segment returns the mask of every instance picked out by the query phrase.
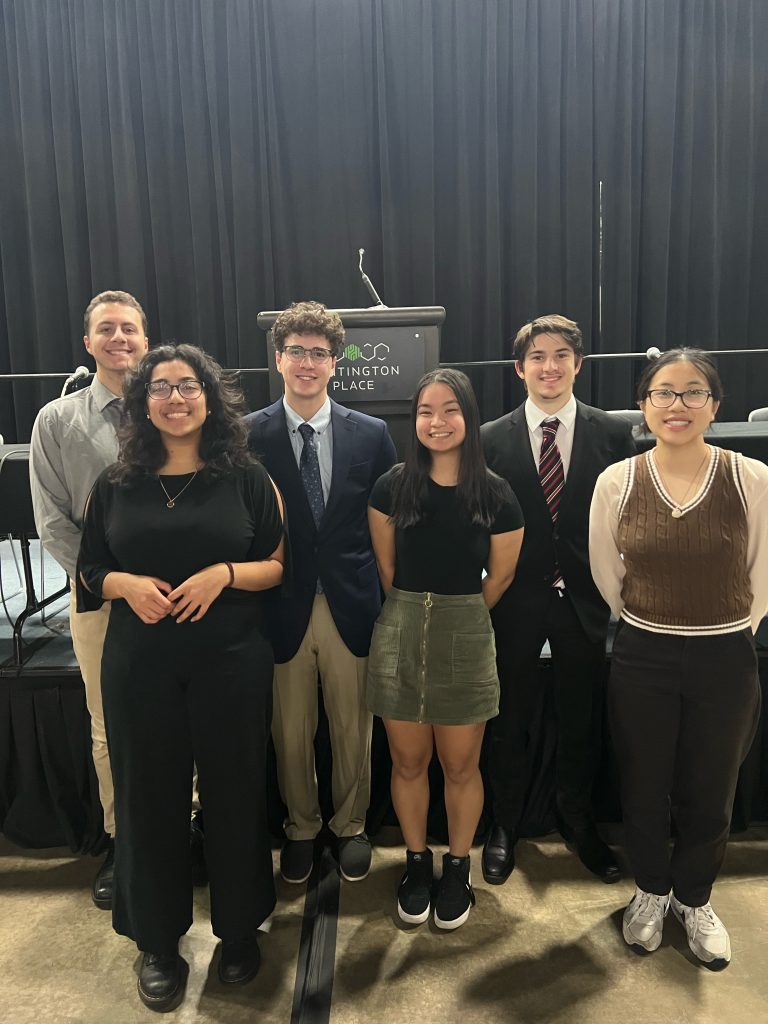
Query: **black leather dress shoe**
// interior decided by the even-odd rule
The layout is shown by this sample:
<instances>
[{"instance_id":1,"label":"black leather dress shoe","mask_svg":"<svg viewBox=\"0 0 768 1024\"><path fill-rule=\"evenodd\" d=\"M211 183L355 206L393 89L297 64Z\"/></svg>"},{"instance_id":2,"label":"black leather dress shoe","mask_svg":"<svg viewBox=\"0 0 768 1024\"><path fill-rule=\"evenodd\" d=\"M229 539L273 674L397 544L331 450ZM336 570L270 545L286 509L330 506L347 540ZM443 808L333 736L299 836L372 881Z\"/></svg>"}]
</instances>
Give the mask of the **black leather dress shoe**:
<instances>
[{"instance_id":1,"label":"black leather dress shoe","mask_svg":"<svg viewBox=\"0 0 768 1024\"><path fill-rule=\"evenodd\" d=\"M620 869L610 848L600 837L595 829L589 829L582 831L578 830L574 831L573 845L582 864L593 874L602 881L609 884L619 881L621 877Z\"/></svg>"},{"instance_id":2,"label":"black leather dress shoe","mask_svg":"<svg viewBox=\"0 0 768 1024\"><path fill-rule=\"evenodd\" d=\"M188 964L178 953L170 955L155 954L144 952L138 980L138 993L141 1000L147 1007L157 1012L168 1012L176 1008L183 1000L189 971Z\"/></svg>"},{"instance_id":3,"label":"black leather dress shoe","mask_svg":"<svg viewBox=\"0 0 768 1024\"><path fill-rule=\"evenodd\" d=\"M483 878L487 883L501 885L506 881L515 867L514 846L517 838L515 833L507 830L498 824L493 825L483 848L482 857L482 870Z\"/></svg>"},{"instance_id":4,"label":"black leather dress shoe","mask_svg":"<svg viewBox=\"0 0 768 1024\"><path fill-rule=\"evenodd\" d=\"M114 870L114 840L110 838L106 856L94 880L92 887L92 898L95 905L101 910L110 910L112 906Z\"/></svg>"},{"instance_id":5,"label":"black leather dress shoe","mask_svg":"<svg viewBox=\"0 0 768 1024\"><path fill-rule=\"evenodd\" d=\"M201 812L197 812L191 819L190 828L190 849L192 873L192 884L196 887L206 886L208 882L208 876L204 845L204 832Z\"/></svg>"},{"instance_id":6,"label":"black leather dress shoe","mask_svg":"<svg viewBox=\"0 0 768 1024\"><path fill-rule=\"evenodd\" d=\"M248 939L239 941L222 941L218 972L220 980L226 984L243 984L251 980L257 974L260 964L260 953L257 936Z\"/></svg>"}]
</instances>

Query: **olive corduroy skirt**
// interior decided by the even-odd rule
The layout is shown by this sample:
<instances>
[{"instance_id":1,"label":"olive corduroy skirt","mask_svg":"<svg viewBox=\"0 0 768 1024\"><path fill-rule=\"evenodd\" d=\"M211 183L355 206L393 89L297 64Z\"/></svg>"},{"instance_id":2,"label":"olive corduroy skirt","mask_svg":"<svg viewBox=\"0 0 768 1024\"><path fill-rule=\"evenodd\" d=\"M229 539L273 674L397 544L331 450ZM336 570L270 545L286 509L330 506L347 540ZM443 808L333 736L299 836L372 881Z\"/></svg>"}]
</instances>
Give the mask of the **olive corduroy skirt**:
<instances>
[{"instance_id":1,"label":"olive corduroy skirt","mask_svg":"<svg viewBox=\"0 0 768 1024\"><path fill-rule=\"evenodd\" d=\"M391 588L374 628L367 669L367 704L370 711L383 718L441 725L473 724L486 721L498 714L499 686L496 668L494 635L488 611L481 594L453 595L408 592Z\"/></svg>"}]
</instances>

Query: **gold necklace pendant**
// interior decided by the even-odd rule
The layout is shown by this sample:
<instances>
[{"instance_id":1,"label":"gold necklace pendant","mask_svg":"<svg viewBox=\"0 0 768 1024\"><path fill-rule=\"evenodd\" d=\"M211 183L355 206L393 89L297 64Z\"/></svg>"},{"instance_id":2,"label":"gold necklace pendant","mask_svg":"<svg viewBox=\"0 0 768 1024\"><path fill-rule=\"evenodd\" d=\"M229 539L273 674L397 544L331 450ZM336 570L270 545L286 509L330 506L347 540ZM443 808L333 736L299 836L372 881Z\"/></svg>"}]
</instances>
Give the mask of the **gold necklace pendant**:
<instances>
[{"instance_id":1,"label":"gold necklace pendant","mask_svg":"<svg viewBox=\"0 0 768 1024\"><path fill-rule=\"evenodd\" d=\"M170 495L164 485L159 475L158 480L163 491L167 499L166 507L169 509L174 509L176 501L180 496L191 484L200 470L196 470L189 481L173 496Z\"/></svg>"}]
</instances>

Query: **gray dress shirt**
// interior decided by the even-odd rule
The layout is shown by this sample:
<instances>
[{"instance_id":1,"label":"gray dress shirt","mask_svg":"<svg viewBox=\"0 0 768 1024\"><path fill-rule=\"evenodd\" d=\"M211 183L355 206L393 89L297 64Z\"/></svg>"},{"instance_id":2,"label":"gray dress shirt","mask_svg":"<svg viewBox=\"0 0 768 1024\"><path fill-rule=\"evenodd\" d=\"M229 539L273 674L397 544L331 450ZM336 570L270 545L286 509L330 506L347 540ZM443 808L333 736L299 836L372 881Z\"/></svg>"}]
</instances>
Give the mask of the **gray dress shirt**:
<instances>
[{"instance_id":1,"label":"gray dress shirt","mask_svg":"<svg viewBox=\"0 0 768 1024\"><path fill-rule=\"evenodd\" d=\"M116 461L118 449L117 432L123 402L95 377L89 387L50 402L40 410L33 426L30 453L30 482L37 533L46 549L74 580L79 549L85 505L95 480L104 469Z\"/></svg>"}]
</instances>

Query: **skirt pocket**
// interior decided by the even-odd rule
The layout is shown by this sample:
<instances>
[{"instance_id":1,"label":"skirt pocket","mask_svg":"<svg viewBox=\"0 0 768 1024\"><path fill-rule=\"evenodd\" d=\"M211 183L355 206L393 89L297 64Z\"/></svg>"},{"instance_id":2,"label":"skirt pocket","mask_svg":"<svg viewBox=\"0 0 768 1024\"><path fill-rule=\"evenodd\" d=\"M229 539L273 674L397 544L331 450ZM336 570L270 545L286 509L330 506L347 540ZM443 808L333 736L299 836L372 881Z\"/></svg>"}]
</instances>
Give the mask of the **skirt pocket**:
<instances>
[{"instance_id":1,"label":"skirt pocket","mask_svg":"<svg viewBox=\"0 0 768 1024\"><path fill-rule=\"evenodd\" d=\"M496 658L494 634L481 634L454 633L452 639L452 663L453 681L457 684L485 684L496 680Z\"/></svg>"},{"instance_id":2,"label":"skirt pocket","mask_svg":"<svg viewBox=\"0 0 768 1024\"><path fill-rule=\"evenodd\" d=\"M368 661L368 674L387 679L393 679L397 677L400 657L400 627L376 622L374 625Z\"/></svg>"}]
</instances>

